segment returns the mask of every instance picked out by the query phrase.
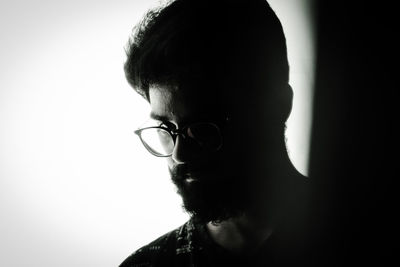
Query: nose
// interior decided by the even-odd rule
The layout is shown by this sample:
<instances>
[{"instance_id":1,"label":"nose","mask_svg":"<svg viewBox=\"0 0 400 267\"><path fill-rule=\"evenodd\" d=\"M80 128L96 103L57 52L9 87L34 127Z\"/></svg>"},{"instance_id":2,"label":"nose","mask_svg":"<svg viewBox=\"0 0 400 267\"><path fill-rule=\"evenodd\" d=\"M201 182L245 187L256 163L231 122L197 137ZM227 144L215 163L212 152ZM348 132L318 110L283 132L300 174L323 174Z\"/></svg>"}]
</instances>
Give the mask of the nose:
<instances>
[{"instance_id":1,"label":"nose","mask_svg":"<svg viewBox=\"0 0 400 267\"><path fill-rule=\"evenodd\" d=\"M176 140L173 152L171 156L174 162L178 164L188 163L189 162L193 160L194 152L190 142L189 138L185 138L180 135L178 135L176 139Z\"/></svg>"}]
</instances>

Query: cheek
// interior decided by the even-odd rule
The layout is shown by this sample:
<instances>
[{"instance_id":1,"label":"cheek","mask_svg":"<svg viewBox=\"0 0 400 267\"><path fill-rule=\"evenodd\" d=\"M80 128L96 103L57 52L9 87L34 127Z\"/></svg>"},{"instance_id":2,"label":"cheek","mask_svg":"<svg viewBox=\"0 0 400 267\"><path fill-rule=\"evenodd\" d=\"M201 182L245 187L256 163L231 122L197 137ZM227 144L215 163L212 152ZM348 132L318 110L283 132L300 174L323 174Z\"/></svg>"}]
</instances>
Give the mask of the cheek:
<instances>
[{"instance_id":1,"label":"cheek","mask_svg":"<svg viewBox=\"0 0 400 267\"><path fill-rule=\"evenodd\" d=\"M174 161L173 161L172 157L168 157L167 159L166 157L167 164L169 169L171 170L172 169L174 165Z\"/></svg>"}]
</instances>

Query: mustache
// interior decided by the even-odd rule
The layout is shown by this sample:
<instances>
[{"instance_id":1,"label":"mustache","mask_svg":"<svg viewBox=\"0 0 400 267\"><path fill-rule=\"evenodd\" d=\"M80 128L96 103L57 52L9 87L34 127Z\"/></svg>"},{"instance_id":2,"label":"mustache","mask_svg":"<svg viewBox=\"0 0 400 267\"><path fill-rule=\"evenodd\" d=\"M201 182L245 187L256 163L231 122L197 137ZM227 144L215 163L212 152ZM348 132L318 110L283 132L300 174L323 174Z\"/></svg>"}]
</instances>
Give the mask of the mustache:
<instances>
[{"instance_id":1,"label":"mustache","mask_svg":"<svg viewBox=\"0 0 400 267\"><path fill-rule=\"evenodd\" d=\"M189 176L190 175L190 171L188 166L184 164L180 164L180 165L173 166L173 167L169 169L171 177L171 178L174 182L178 182L183 180Z\"/></svg>"},{"instance_id":2,"label":"mustache","mask_svg":"<svg viewBox=\"0 0 400 267\"><path fill-rule=\"evenodd\" d=\"M193 165L185 164L179 164L174 166L170 170L171 177L173 181L181 181L185 179L190 177L190 174L202 168L191 166Z\"/></svg>"},{"instance_id":3,"label":"mustache","mask_svg":"<svg viewBox=\"0 0 400 267\"><path fill-rule=\"evenodd\" d=\"M204 165L198 166L200 165L182 164L178 164L169 169L171 177L171 179L175 182L179 182L184 180L187 178L191 177L191 174L195 173L208 172L214 172L218 171L218 165L214 164Z\"/></svg>"}]
</instances>

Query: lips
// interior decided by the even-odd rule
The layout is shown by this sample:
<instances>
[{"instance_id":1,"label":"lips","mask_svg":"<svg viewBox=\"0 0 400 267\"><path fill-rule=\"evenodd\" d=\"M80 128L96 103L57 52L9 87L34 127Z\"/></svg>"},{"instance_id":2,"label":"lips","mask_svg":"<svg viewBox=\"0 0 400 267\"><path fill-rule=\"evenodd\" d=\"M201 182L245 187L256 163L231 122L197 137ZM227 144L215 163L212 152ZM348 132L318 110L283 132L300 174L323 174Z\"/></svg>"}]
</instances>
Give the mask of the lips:
<instances>
[{"instance_id":1,"label":"lips","mask_svg":"<svg viewBox=\"0 0 400 267\"><path fill-rule=\"evenodd\" d=\"M190 171L186 172L183 176L183 180L185 180L187 182L191 182L201 180L203 176L204 178L205 173L204 171L200 171L196 170L197 171Z\"/></svg>"},{"instance_id":2,"label":"lips","mask_svg":"<svg viewBox=\"0 0 400 267\"><path fill-rule=\"evenodd\" d=\"M208 179L210 175L211 175L213 171L208 167L210 166L199 168L194 168L188 165L182 164L183 165L178 165L173 167L171 171L170 169L171 174L171 178L175 181L179 182L180 181L184 181L188 183L196 182L202 180Z\"/></svg>"},{"instance_id":3,"label":"lips","mask_svg":"<svg viewBox=\"0 0 400 267\"><path fill-rule=\"evenodd\" d=\"M203 177L207 176L207 172L203 171L191 171L187 173L185 179L186 182L191 182L198 181L202 179L206 179Z\"/></svg>"},{"instance_id":4,"label":"lips","mask_svg":"<svg viewBox=\"0 0 400 267\"><path fill-rule=\"evenodd\" d=\"M200 181L198 179L192 178L187 178L186 177L185 182L190 183L194 183Z\"/></svg>"}]
</instances>

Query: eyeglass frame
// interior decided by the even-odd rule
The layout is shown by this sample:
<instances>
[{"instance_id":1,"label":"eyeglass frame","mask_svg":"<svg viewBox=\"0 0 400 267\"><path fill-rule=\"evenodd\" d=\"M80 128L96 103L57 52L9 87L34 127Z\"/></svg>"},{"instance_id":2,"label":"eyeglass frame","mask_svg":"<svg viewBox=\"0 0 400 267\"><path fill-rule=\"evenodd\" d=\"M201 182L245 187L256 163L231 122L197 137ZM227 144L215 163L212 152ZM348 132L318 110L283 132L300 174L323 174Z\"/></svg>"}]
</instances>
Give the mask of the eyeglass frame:
<instances>
[{"instance_id":1,"label":"eyeglass frame","mask_svg":"<svg viewBox=\"0 0 400 267\"><path fill-rule=\"evenodd\" d=\"M222 148L223 144L223 138L221 130L221 127L216 124L217 123L209 122L203 122L199 121L201 122L196 122L188 124L181 128L174 129L172 130L165 126L152 126L138 129L133 132L139 137L139 138L146 149L149 152L153 155L159 157L168 157L172 156L173 152L173 151L169 154L167 155L157 154L150 146L146 144L146 142L142 139L141 132L148 129L162 129L166 131L172 138L174 145L174 149L176 144L176 140L179 135L183 137L184 138L190 138L196 141L198 141L194 138L190 137L187 133L187 129L191 126L195 124L210 124L214 126L218 129L219 133L221 136L221 143L215 151L216 152L220 150ZM230 117L227 117L224 122L226 123L230 121Z\"/></svg>"}]
</instances>

